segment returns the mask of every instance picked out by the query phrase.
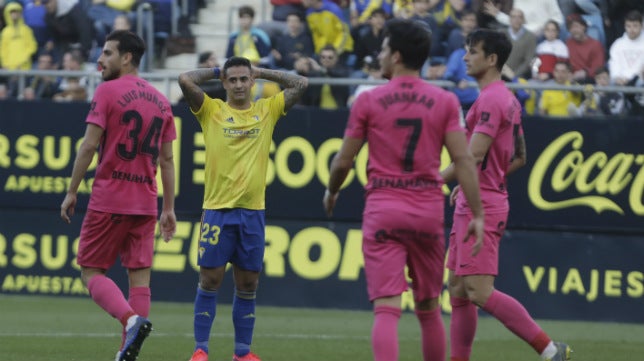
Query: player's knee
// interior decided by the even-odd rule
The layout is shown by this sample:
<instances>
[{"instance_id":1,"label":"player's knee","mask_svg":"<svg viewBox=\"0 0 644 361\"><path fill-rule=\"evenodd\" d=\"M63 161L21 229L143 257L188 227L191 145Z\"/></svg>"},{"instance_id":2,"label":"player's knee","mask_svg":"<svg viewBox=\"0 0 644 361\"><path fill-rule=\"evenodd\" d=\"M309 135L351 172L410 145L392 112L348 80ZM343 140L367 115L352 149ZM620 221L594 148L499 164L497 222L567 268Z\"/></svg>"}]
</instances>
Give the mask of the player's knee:
<instances>
[{"instance_id":1,"label":"player's knee","mask_svg":"<svg viewBox=\"0 0 644 361\"><path fill-rule=\"evenodd\" d=\"M439 307L439 303L438 298L432 298L428 299L423 299L425 300L416 301L415 305L415 309L419 311L432 311L437 308Z\"/></svg>"},{"instance_id":2,"label":"player's knee","mask_svg":"<svg viewBox=\"0 0 644 361\"><path fill-rule=\"evenodd\" d=\"M199 287L205 290L211 291L215 291L219 289L223 280L223 277L219 275L215 272L201 272L199 279Z\"/></svg>"},{"instance_id":3,"label":"player's knee","mask_svg":"<svg viewBox=\"0 0 644 361\"><path fill-rule=\"evenodd\" d=\"M464 286L463 282L459 282L453 281L455 282L449 282L447 286L450 297L464 298L467 297L467 293Z\"/></svg>"},{"instance_id":4,"label":"player's knee","mask_svg":"<svg viewBox=\"0 0 644 361\"><path fill-rule=\"evenodd\" d=\"M482 287L479 285L467 285L466 288L467 298L472 302L481 307L486 303L487 299L491 293L486 287Z\"/></svg>"},{"instance_id":5,"label":"player's knee","mask_svg":"<svg viewBox=\"0 0 644 361\"><path fill-rule=\"evenodd\" d=\"M245 292L255 292L258 286L258 279L245 279L243 280L239 280L237 281L235 286L237 290Z\"/></svg>"}]
</instances>

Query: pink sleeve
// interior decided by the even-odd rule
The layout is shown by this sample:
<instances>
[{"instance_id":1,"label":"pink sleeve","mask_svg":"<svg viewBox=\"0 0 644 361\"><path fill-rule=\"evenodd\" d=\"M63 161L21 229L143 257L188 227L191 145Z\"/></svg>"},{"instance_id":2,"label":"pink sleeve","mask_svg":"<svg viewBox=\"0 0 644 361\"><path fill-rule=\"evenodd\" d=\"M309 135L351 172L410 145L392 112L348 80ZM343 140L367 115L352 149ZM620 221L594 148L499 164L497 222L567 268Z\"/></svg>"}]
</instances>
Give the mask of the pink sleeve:
<instances>
[{"instance_id":1,"label":"pink sleeve","mask_svg":"<svg viewBox=\"0 0 644 361\"><path fill-rule=\"evenodd\" d=\"M503 118L503 114L499 105L500 104L489 96L486 100L482 99L478 106L476 115L477 117L473 133L480 133L485 134L493 138L495 138L499 130Z\"/></svg>"},{"instance_id":2,"label":"pink sleeve","mask_svg":"<svg viewBox=\"0 0 644 361\"><path fill-rule=\"evenodd\" d=\"M448 95L445 99L445 109L447 117L447 121L445 131L446 133L456 131L465 132L465 122L463 116L462 109L456 96L452 93L445 93Z\"/></svg>"},{"instance_id":3,"label":"pink sleeve","mask_svg":"<svg viewBox=\"0 0 644 361\"><path fill-rule=\"evenodd\" d=\"M86 118L85 122L94 124L102 128L102 129L106 129L107 118L108 110L108 105L112 100L109 89L105 86L106 84L105 82L97 87L95 92L91 103L89 112Z\"/></svg>"},{"instance_id":4,"label":"pink sleeve","mask_svg":"<svg viewBox=\"0 0 644 361\"><path fill-rule=\"evenodd\" d=\"M163 143L170 142L176 139L177 138L176 134L176 130L175 126L173 113L170 110L167 116L165 124L162 131L163 131L161 139L162 144ZM167 110L171 109L169 105L168 106Z\"/></svg>"},{"instance_id":5,"label":"pink sleeve","mask_svg":"<svg viewBox=\"0 0 644 361\"><path fill-rule=\"evenodd\" d=\"M371 100L370 92L364 92L358 96L358 97L352 105L348 121L344 135L348 137L363 139L367 137L368 120L369 110L369 104Z\"/></svg>"}]
</instances>

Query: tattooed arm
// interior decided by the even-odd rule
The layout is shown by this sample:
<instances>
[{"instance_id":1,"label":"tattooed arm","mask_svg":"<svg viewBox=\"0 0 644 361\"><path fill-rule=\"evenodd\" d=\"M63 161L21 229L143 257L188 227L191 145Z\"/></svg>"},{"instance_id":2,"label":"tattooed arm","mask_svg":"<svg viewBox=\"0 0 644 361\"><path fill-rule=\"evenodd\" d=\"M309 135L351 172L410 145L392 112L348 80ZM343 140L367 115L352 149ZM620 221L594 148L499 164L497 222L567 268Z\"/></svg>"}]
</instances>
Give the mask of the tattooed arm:
<instances>
[{"instance_id":1,"label":"tattooed arm","mask_svg":"<svg viewBox=\"0 0 644 361\"><path fill-rule=\"evenodd\" d=\"M185 72L179 75L178 82L185 98L191 109L196 113L201 107L204 100L204 92L199 85L200 84L208 80L215 79L213 69L209 68L202 68Z\"/></svg>"},{"instance_id":2,"label":"tattooed arm","mask_svg":"<svg viewBox=\"0 0 644 361\"><path fill-rule=\"evenodd\" d=\"M308 85L308 79L302 76L282 71L272 70L261 68L253 67L253 74L255 78L263 79L276 82L277 83L284 88L285 107L285 111L289 110L294 105L295 105L300 98L304 93Z\"/></svg>"}]
</instances>

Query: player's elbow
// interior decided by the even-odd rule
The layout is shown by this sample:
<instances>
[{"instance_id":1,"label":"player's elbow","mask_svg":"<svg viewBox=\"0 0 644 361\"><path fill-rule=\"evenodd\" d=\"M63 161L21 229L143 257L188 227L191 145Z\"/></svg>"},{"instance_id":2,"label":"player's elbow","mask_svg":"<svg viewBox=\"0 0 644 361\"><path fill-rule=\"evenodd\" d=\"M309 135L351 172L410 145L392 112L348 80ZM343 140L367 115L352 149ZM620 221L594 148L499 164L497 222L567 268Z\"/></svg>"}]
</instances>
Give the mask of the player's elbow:
<instances>
[{"instance_id":1,"label":"player's elbow","mask_svg":"<svg viewBox=\"0 0 644 361\"><path fill-rule=\"evenodd\" d=\"M192 79L191 78L188 73L189 72L184 72L179 75L178 80L179 85L183 88L193 83Z\"/></svg>"}]
</instances>

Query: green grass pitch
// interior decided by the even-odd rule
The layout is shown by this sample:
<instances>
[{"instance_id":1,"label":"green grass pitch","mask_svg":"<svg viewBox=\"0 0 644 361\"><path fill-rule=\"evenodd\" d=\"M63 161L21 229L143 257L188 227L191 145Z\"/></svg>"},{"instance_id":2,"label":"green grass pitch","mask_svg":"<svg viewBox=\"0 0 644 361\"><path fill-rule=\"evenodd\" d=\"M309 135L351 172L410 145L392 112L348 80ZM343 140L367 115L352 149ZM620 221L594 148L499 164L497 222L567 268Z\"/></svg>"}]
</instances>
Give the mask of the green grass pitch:
<instances>
[{"instance_id":1,"label":"green grass pitch","mask_svg":"<svg viewBox=\"0 0 644 361\"><path fill-rule=\"evenodd\" d=\"M99 309L89 298L71 298L0 295L0 361L112 361L120 341L120 324ZM371 361L369 337L372 318L372 312L268 307L262 306L260 294L253 349L265 361ZM540 325L555 339L568 342L574 350L573 361L644 361L644 326L629 324L549 321L539 320ZM188 361L193 349L192 330L192 303L153 302L150 318L153 323L154 330L139 355L138 361ZM503 327L497 320L481 316L471 361L540 361L539 357L531 349ZM233 343L232 323L229 305L220 305L217 310L217 316L210 339L211 361L226 361L231 359ZM400 361L420 361L419 328L412 313L404 313L399 325ZM450 318L445 317L446 327Z\"/></svg>"}]
</instances>

